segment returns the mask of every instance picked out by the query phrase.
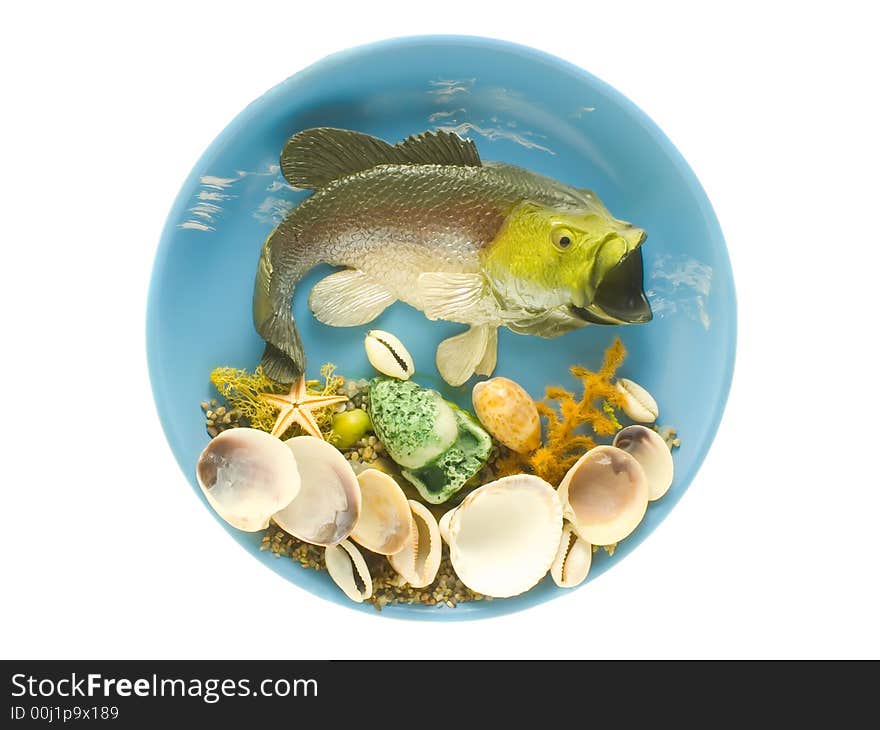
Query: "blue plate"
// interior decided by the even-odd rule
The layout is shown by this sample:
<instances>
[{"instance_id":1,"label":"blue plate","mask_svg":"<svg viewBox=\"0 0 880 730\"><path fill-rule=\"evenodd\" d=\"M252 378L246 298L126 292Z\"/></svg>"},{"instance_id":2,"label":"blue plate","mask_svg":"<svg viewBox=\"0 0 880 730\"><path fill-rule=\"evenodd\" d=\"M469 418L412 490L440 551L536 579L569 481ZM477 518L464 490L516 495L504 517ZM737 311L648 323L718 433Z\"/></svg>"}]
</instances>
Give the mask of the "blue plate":
<instances>
[{"instance_id":1,"label":"blue plate","mask_svg":"<svg viewBox=\"0 0 880 730\"><path fill-rule=\"evenodd\" d=\"M595 368L615 335L620 335L630 353L620 373L643 384L660 403L662 423L677 426L683 445L675 454L676 479L666 497L650 505L644 521L610 558L603 552L596 554L589 580L595 579L637 547L676 504L692 480L713 441L728 393L734 364L736 319L734 284L722 233L707 197L687 163L657 126L631 102L592 75L552 56L509 43L470 37L413 37L383 42L335 54L284 81L243 110L208 148L186 180L172 208L157 253L150 290L147 323L149 369L160 419L179 465L209 512L195 480L194 464L208 440L199 403L214 395L207 376L218 365L254 368L264 347L251 324L251 299L254 274L262 242L285 213L306 195L286 186L278 168L279 149L293 132L317 125L355 129L394 142L427 129L450 129L475 140L483 159L509 162L597 192L614 214L646 229L645 284L656 317L647 325L613 328L594 326L549 341L500 331L498 374L513 378L539 398L548 383L576 386L566 369L577 362ZM370 376L361 341L367 328L338 329L320 325L307 309L307 292L327 270L314 270L297 290L294 307L313 377L323 362L335 362L348 377ZM436 345L460 326L428 322L422 314L398 302L372 325L397 333L414 355L421 382L436 385L439 380L433 363ZM570 594L548 580L517 598L444 607L387 607L382 616L422 619L467 619L500 615ZM243 533L223 523L230 535L261 562L301 588L356 609L376 613L372 606L350 603L324 572L314 572L259 551L261 534ZM446 390L448 396L468 407L469 389Z\"/></svg>"}]
</instances>

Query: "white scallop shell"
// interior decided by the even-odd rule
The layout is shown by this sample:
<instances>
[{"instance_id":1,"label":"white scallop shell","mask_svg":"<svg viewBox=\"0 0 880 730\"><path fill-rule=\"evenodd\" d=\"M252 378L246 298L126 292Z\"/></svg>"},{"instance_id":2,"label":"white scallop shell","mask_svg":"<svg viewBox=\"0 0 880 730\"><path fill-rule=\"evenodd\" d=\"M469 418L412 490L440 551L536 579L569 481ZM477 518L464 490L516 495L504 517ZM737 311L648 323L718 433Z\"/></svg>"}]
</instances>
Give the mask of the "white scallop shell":
<instances>
[{"instance_id":1,"label":"white scallop shell","mask_svg":"<svg viewBox=\"0 0 880 730\"><path fill-rule=\"evenodd\" d=\"M559 496L565 511L565 515L581 538L593 545L612 545L628 536L640 523L647 509L649 492L647 479L644 471L636 459L621 449L611 446L596 446L578 460L565 476L559 487Z\"/></svg>"},{"instance_id":2,"label":"white scallop shell","mask_svg":"<svg viewBox=\"0 0 880 730\"><path fill-rule=\"evenodd\" d=\"M522 474L502 478L476 489L449 515L446 530L451 562L460 580L473 591L495 597L511 597L529 590L547 574L557 553L562 531L562 508L555 490L547 483L536 476Z\"/></svg>"},{"instance_id":3,"label":"white scallop shell","mask_svg":"<svg viewBox=\"0 0 880 730\"><path fill-rule=\"evenodd\" d=\"M197 480L208 502L223 519L236 528L251 532L267 528L272 515L289 504L300 492L300 478L295 457L280 440L260 430L248 428L234 428L222 432L211 441L201 454L197 463Z\"/></svg>"},{"instance_id":4,"label":"white scallop shell","mask_svg":"<svg viewBox=\"0 0 880 730\"><path fill-rule=\"evenodd\" d=\"M438 527L442 540L450 545L449 527L451 519L456 509L454 508L444 513L438 522Z\"/></svg>"},{"instance_id":5,"label":"white scallop shell","mask_svg":"<svg viewBox=\"0 0 880 730\"><path fill-rule=\"evenodd\" d=\"M674 475L674 465L672 455L669 447L663 438L653 430L640 425L631 425L618 432L614 440L613 445L625 451L634 457L644 469L648 483L649 491L649 500L654 501L665 495L672 483Z\"/></svg>"},{"instance_id":6,"label":"white scallop shell","mask_svg":"<svg viewBox=\"0 0 880 730\"><path fill-rule=\"evenodd\" d=\"M308 543L325 546L339 543L351 533L358 519L361 508L361 494L360 487L348 460L335 448L324 440L311 436L300 436L287 440L285 444L295 457L301 480L301 489L296 498L272 517L283 530Z\"/></svg>"},{"instance_id":7,"label":"white scallop shell","mask_svg":"<svg viewBox=\"0 0 880 730\"><path fill-rule=\"evenodd\" d=\"M395 480L387 474L375 469L366 469L357 476L362 498L360 515L350 535L350 539L373 552L384 555L393 555L404 548L411 536L412 520L410 505L404 492Z\"/></svg>"}]
</instances>

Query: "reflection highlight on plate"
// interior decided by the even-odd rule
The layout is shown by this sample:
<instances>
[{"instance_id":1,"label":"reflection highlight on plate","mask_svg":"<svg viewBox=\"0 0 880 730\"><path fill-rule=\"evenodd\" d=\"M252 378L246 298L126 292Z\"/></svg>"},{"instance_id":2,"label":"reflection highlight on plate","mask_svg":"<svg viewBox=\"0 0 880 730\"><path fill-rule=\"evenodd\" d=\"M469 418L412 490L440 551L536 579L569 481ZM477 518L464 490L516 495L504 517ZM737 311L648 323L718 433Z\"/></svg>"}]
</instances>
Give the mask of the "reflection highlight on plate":
<instances>
[{"instance_id":1,"label":"reflection highlight on plate","mask_svg":"<svg viewBox=\"0 0 880 730\"><path fill-rule=\"evenodd\" d=\"M242 183L249 178L270 178L270 182L264 190L269 193L293 192L293 188L284 180L278 164L270 164L263 170L248 171L244 170L236 171L234 176L219 176L211 174L202 175L199 180L199 187L195 195L193 204L188 208L185 220L178 224L177 228L207 232L215 231L218 220L223 216L225 203L239 197L237 191ZM261 223L277 225L295 204L294 200L274 195L269 195L263 199L252 213L253 217Z\"/></svg>"},{"instance_id":2,"label":"reflection highlight on plate","mask_svg":"<svg viewBox=\"0 0 880 730\"><path fill-rule=\"evenodd\" d=\"M708 299L711 291L713 274L712 267L690 256L663 254L655 259L649 278L653 286L646 292L651 302L654 315L660 318L664 318L679 314L687 318L699 322L707 331L711 325L711 320L708 310Z\"/></svg>"},{"instance_id":3,"label":"reflection highlight on plate","mask_svg":"<svg viewBox=\"0 0 880 730\"><path fill-rule=\"evenodd\" d=\"M522 95L511 90L499 87L481 89L481 96L490 100L491 113L487 116L472 113L464 106L436 111L428 115L428 120L433 126L434 131L446 131L465 137L473 133L492 141L501 139L509 141L528 149L532 149L556 155L554 151L544 144L536 142L534 138L543 136L531 131L518 129L520 122L512 116L502 119L498 114L499 110L510 114L514 105L512 102L521 103ZM429 81L428 93L434 103L445 104L454 100L457 106L461 104L463 95L470 95L477 82L476 78L469 79Z\"/></svg>"}]
</instances>

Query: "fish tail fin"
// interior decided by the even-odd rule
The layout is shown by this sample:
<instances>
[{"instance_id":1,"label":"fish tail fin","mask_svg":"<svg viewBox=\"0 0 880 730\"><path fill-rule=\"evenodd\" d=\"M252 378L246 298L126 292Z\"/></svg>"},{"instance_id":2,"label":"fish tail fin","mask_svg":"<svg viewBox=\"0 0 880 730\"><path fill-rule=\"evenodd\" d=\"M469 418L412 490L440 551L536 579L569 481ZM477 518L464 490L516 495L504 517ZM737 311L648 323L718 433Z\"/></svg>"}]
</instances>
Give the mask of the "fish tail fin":
<instances>
[{"instance_id":1,"label":"fish tail fin","mask_svg":"<svg viewBox=\"0 0 880 730\"><path fill-rule=\"evenodd\" d=\"M264 372L272 379L282 383L291 383L296 381L305 371L305 353L291 310L292 286L289 292L280 292L272 276L271 247L272 235L264 244L257 270L253 300L253 316L256 330L267 343L261 363Z\"/></svg>"},{"instance_id":2,"label":"fish tail fin","mask_svg":"<svg viewBox=\"0 0 880 730\"><path fill-rule=\"evenodd\" d=\"M258 333L267 341L261 362L264 373L275 381L282 383L294 383L305 371L305 355L300 336L289 308L285 308L274 313L267 319L257 325Z\"/></svg>"},{"instance_id":3,"label":"fish tail fin","mask_svg":"<svg viewBox=\"0 0 880 730\"><path fill-rule=\"evenodd\" d=\"M264 373L273 380L283 383L292 383L299 379L304 371L304 362L301 358L298 362L270 343L267 343L261 360L261 366ZM301 346L299 352L303 352Z\"/></svg>"}]
</instances>

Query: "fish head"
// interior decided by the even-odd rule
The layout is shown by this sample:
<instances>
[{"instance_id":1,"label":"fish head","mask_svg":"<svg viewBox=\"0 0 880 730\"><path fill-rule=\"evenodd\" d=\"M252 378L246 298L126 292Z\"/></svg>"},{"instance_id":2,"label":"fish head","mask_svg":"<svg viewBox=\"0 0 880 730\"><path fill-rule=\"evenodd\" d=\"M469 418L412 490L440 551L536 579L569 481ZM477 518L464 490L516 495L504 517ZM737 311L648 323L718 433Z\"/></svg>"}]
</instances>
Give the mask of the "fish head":
<instances>
[{"instance_id":1,"label":"fish head","mask_svg":"<svg viewBox=\"0 0 880 730\"><path fill-rule=\"evenodd\" d=\"M484 267L497 295L507 308L538 312L561 307L582 323L629 324L648 322L652 317L651 309L643 289L643 264L641 246L647 237L644 230L613 217L595 196L584 190L584 205L563 209L527 202L517 205L508 215L501 229L486 251Z\"/></svg>"}]
</instances>

